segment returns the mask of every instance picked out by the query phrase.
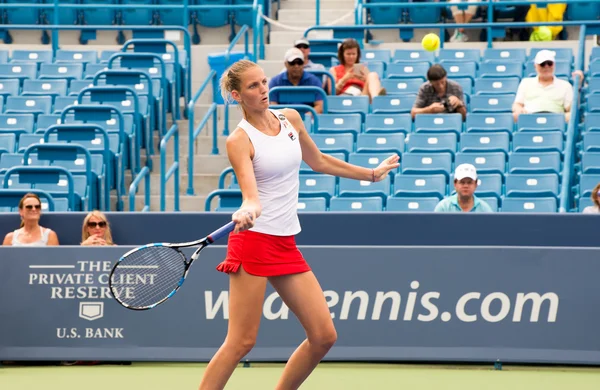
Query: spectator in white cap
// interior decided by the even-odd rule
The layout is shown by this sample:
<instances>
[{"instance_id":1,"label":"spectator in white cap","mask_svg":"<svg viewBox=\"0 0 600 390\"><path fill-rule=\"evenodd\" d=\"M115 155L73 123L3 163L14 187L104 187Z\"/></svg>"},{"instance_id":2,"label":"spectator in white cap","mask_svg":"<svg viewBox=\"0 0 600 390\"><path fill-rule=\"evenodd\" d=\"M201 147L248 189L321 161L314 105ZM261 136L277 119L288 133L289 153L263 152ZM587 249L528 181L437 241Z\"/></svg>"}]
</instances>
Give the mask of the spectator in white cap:
<instances>
[{"instance_id":1,"label":"spectator in white cap","mask_svg":"<svg viewBox=\"0 0 600 390\"><path fill-rule=\"evenodd\" d=\"M302 38L294 41L294 47L302 51L304 58L304 70L316 70L325 71L326 69L324 65L312 62L309 58L310 50L310 43L307 38Z\"/></svg>"},{"instance_id":2,"label":"spectator in white cap","mask_svg":"<svg viewBox=\"0 0 600 390\"><path fill-rule=\"evenodd\" d=\"M477 172L475 167L471 164L462 164L455 168L454 179L454 186L456 193L444 199L437 204L434 211L437 212L493 212L490 206L483 200L474 195L478 185L477 180Z\"/></svg>"},{"instance_id":3,"label":"spectator in white cap","mask_svg":"<svg viewBox=\"0 0 600 390\"><path fill-rule=\"evenodd\" d=\"M570 112L573 100L574 94L573 88L569 82L559 79L554 75L555 69L555 52L551 50L540 50L536 55L534 60L537 76L533 77L523 78L520 82L512 109L515 122L516 122L520 114L533 113L564 113L567 122L570 118ZM580 70L573 72L573 76L578 75L583 82L583 74Z\"/></svg>"},{"instance_id":4,"label":"spectator in white cap","mask_svg":"<svg viewBox=\"0 0 600 390\"><path fill-rule=\"evenodd\" d=\"M284 60L286 71L280 73L272 78L269 83L269 89L280 86L310 86L322 88L322 84L321 80L309 72L304 72L304 56L301 50L296 48L291 48L285 53ZM321 94L315 93L314 97L309 101L282 102L280 98L279 92L275 91L270 94L271 99L270 104L274 105L279 104L305 104L313 107L317 113L323 113L323 98Z\"/></svg>"}]
</instances>

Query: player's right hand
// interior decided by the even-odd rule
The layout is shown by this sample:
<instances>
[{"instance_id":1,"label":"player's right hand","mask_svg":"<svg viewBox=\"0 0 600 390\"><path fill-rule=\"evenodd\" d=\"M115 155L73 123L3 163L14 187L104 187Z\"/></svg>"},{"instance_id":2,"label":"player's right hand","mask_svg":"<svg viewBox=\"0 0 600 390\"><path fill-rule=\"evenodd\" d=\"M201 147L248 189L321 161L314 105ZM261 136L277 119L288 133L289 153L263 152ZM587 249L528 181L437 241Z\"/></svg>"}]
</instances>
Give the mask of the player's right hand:
<instances>
[{"instance_id":1,"label":"player's right hand","mask_svg":"<svg viewBox=\"0 0 600 390\"><path fill-rule=\"evenodd\" d=\"M250 207L242 207L233 214L232 219L236 224L234 231L235 234L242 231L247 230L253 227L258 213L254 208Z\"/></svg>"}]
</instances>

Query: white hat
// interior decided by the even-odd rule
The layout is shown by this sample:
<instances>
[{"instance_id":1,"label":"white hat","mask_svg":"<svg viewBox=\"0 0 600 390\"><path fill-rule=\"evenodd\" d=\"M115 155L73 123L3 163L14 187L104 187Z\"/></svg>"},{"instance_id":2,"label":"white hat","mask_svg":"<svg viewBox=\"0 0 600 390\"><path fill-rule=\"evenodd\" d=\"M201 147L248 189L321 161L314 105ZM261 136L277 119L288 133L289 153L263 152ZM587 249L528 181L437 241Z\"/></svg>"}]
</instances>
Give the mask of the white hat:
<instances>
[{"instance_id":1,"label":"white hat","mask_svg":"<svg viewBox=\"0 0 600 390\"><path fill-rule=\"evenodd\" d=\"M285 54L284 59L286 62L292 62L297 59L302 59L300 60L304 61L304 56L301 50L296 48L292 48L288 50L287 50Z\"/></svg>"},{"instance_id":2,"label":"white hat","mask_svg":"<svg viewBox=\"0 0 600 390\"><path fill-rule=\"evenodd\" d=\"M536 55L534 60L535 64L541 64L546 61L550 61L555 62L555 53L554 51L543 49L545 50L540 50Z\"/></svg>"},{"instance_id":3,"label":"white hat","mask_svg":"<svg viewBox=\"0 0 600 390\"><path fill-rule=\"evenodd\" d=\"M310 42L306 38L302 38L297 40L294 42L294 47L296 47L301 44L305 45L310 46Z\"/></svg>"},{"instance_id":4,"label":"white hat","mask_svg":"<svg viewBox=\"0 0 600 390\"><path fill-rule=\"evenodd\" d=\"M471 164L460 164L455 170L454 176L455 180L459 180L459 181L465 178L470 178L474 180L477 180L477 172L475 167Z\"/></svg>"}]
</instances>

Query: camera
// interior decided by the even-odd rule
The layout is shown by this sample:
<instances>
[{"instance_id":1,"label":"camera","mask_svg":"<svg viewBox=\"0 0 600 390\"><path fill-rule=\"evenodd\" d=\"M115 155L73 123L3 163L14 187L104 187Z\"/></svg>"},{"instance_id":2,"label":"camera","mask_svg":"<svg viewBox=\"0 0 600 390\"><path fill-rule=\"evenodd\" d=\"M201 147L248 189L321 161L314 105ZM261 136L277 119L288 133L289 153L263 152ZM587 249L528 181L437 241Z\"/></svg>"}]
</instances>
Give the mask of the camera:
<instances>
[{"instance_id":1,"label":"camera","mask_svg":"<svg viewBox=\"0 0 600 390\"><path fill-rule=\"evenodd\" d=\"M447 98L443 98L442 101L441 101L444 106L445 110L450 113L454 111L454 109Z\"/></svg>"}]
</instances>

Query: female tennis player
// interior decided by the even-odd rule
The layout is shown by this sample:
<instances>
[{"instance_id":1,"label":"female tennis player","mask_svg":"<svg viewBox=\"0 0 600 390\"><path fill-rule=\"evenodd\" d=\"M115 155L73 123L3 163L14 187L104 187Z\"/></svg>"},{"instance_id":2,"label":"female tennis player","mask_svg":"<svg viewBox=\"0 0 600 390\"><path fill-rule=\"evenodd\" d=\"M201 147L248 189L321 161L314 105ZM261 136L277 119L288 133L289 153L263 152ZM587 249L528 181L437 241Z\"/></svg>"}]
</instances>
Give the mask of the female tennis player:
<instances>
[{"instance_id":1,"label":"female tennis player","mask_svg":"<svg viewBox=\"0 0 600 390\"><path fill-rule=\"evenodd\" d=\"M291 356L275 388L279 390L298 389L336 341L337 335L323 292L314 274L296 246L294 237L301 230L297 214L299 183L299 168L303 159L315 172L368 181L379 181L385 178L391 170L399 166L397 155L392 156L373 169L352 165L320 152L304 127L301 117L295 110L287 109L280 111L269 109L268 82L262 68L250 61L242 60L233 64L221 77L221 88L225 99L234 98L243 110L243 118L226 143L228 156L240 186L243 197L242 207L231 216L237 226L229 238L226 258L216 269L229 274L230 281L228 333L224 342L207 367L200 385L200 390L223 389L238 363L254 347L259 327L267 281L271 283L289 309L297 316L306 333L307 337Z\"/></svg>"}]
</instances>

